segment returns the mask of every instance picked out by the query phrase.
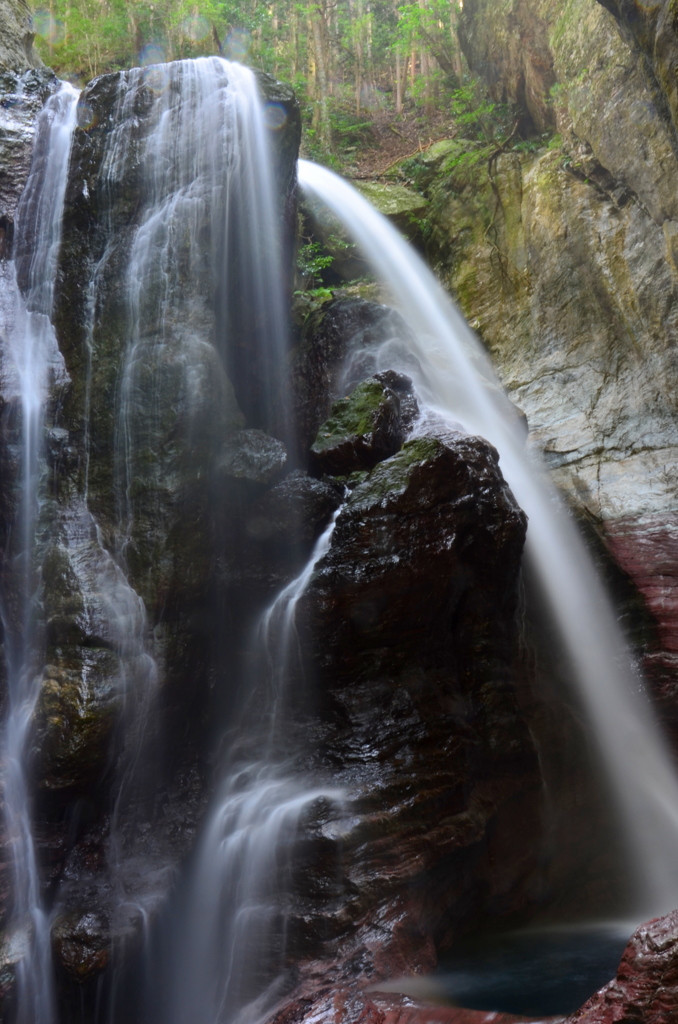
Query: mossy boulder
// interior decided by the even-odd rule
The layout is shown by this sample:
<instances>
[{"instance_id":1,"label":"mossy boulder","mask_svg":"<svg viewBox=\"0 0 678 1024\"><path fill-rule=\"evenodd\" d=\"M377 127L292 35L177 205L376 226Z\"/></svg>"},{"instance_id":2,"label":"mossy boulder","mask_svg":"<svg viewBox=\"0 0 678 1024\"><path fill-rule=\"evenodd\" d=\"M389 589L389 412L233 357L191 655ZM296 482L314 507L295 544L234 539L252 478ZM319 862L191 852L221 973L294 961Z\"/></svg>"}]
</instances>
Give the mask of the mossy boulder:
<instances>
[{"instance_id":1,"label":"mossy boulder","mask_svg":"<svg viewBox=\"0 0 678 1024\"><path fill-rule=\"evenodd\" d=\"M357 189L381 214L390 220L409 238L413 239L418 235L419 229L418 220L426 214L427 200L421 193L402 185L388 182L364 181L355 181L354 184Z\"/></svg>"},{"instance_id":2,"label":"mossy boulder","mask_svg":"<svg viewBox=\"0 0 678 1024\"><path fill-rule=\"evenodd\" d=\"M300 455L304 458L321 425L329 416L333 403L349 394L356 384L378 372L377 354L384 344L400 345L410 337L409 329L401 316L390 307L363 298L334 298L309 314L303 326L300 343L292 355L290 381L293 414Z\"/></svg>"},{"instance_id":3,"label":"mossy boulder","mask_svg":"<svg viewBox=\"0 0 678 1024\"><path fill-rule=\"evenodd\" d=\"M401 392L411 392L412 384L408 377L391 372L391 376L382 374L371 377L359 384L350 396L339 400L332 407L330 418L321 426L310 450L311 464L317 474L347 475L358 470L369 469L398 451L404 441L406 430L401 413L401 401L397 390L390 385L397 383Z\"/></svg>"}]
</instances>

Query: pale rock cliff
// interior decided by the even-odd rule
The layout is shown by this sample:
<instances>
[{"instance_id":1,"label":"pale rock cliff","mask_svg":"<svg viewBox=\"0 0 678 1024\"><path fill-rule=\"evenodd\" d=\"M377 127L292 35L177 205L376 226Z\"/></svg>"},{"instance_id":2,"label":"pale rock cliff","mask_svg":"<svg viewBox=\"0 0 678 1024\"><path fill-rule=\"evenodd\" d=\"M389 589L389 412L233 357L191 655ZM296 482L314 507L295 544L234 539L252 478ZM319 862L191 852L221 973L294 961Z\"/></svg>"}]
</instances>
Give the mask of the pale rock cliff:
<instances>
[{"instance_id":1,"label":"pale rock cliff","mask_svg":"<svg viewBox=\"0 0 678 1024\"><path fill-rule=\"evenodd\" d=\"M439 274L487 345L510 396L527 415L531 441L544 455L558 485L605 539L609 549L643 595L658 626L644 653L667 707L673 700L678 610L678 359L678 167L672 91L656 69L678 39L668 4L656 5L653 24L662 25L663 51L647 43L644 53L630 28L593 0L469 0L464 7L460 39L472 70L484 77L495 100L516 103L519 126L541 136L541 146L499 147L490 156L459 140L437 144L407 170L430 200L428 253Z\"/></svg>"},{"instance_id":2,"label":"pale rock cliff","mask_svg":"<svg viewBox=\"0 0 678 1024\"><path fill-rule=\"evenodd\" d=\"M31 11L25 0L1 0L0 5L0 24L2 28L0 35L0 70L24 71L28 69L42 67L42 61L34 49L33 42L35 34L32 21Z\"/></svg>"}]
</instances>

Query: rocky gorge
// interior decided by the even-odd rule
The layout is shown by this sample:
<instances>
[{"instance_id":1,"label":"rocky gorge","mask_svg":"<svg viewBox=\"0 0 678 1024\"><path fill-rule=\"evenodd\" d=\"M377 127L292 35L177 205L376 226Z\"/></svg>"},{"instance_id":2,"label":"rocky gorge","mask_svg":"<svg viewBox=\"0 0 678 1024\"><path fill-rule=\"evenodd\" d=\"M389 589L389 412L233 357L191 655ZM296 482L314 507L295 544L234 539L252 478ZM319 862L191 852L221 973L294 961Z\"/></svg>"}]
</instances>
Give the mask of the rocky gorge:
<instances>
[{"instance_id":1,"label":"rocky gorge","mask_svg":"<svg viewBox=\"0 0 678 1024\"><path fill-rule=\"evenodd\" d=\"M285 987L269 1017L276 1022L433 1020L415 1000L364 991L384 979L433 970L439 952L473 927L521 923L556 909L608 911L624 889L624 873L577 710L559 685L540 686L555 670L522 591L521 560L527 524L488 441L418 417L417 397L406 373L379 369L370 353L409 330L392 309L360 299L337 299L310 313L289 351L265 348L281 310L268 316L247 265L254 209L232 162L224 168L234 205L248 212L220 229L205 205L147 259L143 231L166 198L143 174L161 120L192 71L127 71L93 80L78 99L65 190L52 319L58 351L50 371L38 468L32 599L39 678L27 759L41 906L48 917L58 1021L172 1020L170 968L160 969L150 996L141 965L163 956L162 939L231 757L253 758L263 735L250 725L270 715L261 680L250 689L253 627L272 600L301 574L320 538L334 528L295 607L295 648L280 704L276 757L325 789L303 807L284 884L273 895L286 942L257 964L253 985L268 983L281 955ZM675 147L671 77L672 15L584 2L468 0L460 32L468 63L497 97L512 100L529 130L551 140L533 152L493 152L478 162L462 139L439 143L410 162L405 172L428 201L426 243L429 260L491 352L503 382L576 514L587 522L597 557L615 589L668 726L675 727L675 419L673 392ZM19 203L45 155L39 115L58 83L31 52L29 12L5 2L0 140L0 252L5 313L10 273L29 292L37 221ZM11 669L13 636L22 635L18 534L26 438L6 315L0 331L0 540L4 661ZM671 1020L675 1010L675 915L635 935L615 981L574 1017L576 1021ZM291 275L300 118L292 90L259 73L257 87L284 125L270 130L280 257ZM21 965L35 936L17 914L11 827L2 840L2 1019L29 1021L21 1004ZM139 292L126 292L129 266L138 271ZM437 1019L474 1021L447 1007Z\"/></svg>"}]
</instances>

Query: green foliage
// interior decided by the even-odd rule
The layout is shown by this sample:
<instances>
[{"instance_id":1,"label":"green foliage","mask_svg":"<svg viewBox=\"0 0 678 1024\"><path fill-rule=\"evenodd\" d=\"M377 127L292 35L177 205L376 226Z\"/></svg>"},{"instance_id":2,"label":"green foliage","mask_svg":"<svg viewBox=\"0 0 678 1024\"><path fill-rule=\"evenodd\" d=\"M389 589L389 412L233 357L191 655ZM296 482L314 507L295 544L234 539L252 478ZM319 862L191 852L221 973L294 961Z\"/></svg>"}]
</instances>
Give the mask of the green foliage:
<instances>
[{"instance_id":1,"label":"green foliage","mask_svg":"<svg viewBox=\"0 0 678 1024\"><path fill-rule=\"evenodd\" d=\"M371 120L367 120L362 116L357 114L351 109L334 105L331 114L332 134L337 143L344 151L353 146L363 145L373 140L373 128Z\"/></svg>"},{"instance_id":2,"label":"green foliage","mask_svg":"<svg viewBox=\"0 0 678 1024\"><path fill-rule=\"evenodd\" d=\"M537 152L545 147L549 149L554 149L559 148L562 142L561 136L548 131L536 137L515 142L511 147L513 151L529 153Z\"/></svg>"},{"instance_id":3,"label":"green foliage","mask_svg":"<svg viewBox=\"0 0 678 1024\"><path fill-rule=\"evenodd\" d=\"M357 249L354 244L334 233L323 234L321 240L314 236L306 234L304 219L300 218L300 232L304 244L300 245L297 256L297 273L304 286L297 293L321 298L324 291L328 291L325 276L326 272L334 270L334 274L330 276L330 281L337 278L335 263L345 257L353 255Z\"/></svg>"},{"instance_id":4,"label":"green foliage","mask_svg":"<svg viewBox=\"0 0 678 1024\"><path fill-rule=\"evenodd\" d=\"M320 242L309 242L299 248L297 259L297 265L300 273L304 276L308 276L315 277L320 275L323 270L331 266L334 260L334 257L326 253L323 246Z\"/></svg>"},{"instance_id":5,"label":"green foliage","mask_svg":"<svg viewBox=\"0 0 678 1024\"><path fill-rule=\"evenodd\" d=\"M437 110L452 114L466 132L485 136L496 117L496 105L475 95L475 85L463 80L461 55L456 33L461 0L428 0L400 3L396 0L270 0L265 5L258 0L51 0L36 11L37 47L44 61L61 76L83 84L100 74L137 65L147 65L173 59L218 54L262 69L293 84L302 108L306 154L341 169L343 161L377 141L371 128L375 113L395 110L395 76L400 83L400 101L411 114L417 111L427 118Z\"/></svg>"},{"instance_id":6,"label":"green foliage","mask_svg":"<svg viewBox=\"0 0 678 1024\"><path fill-rule=\"evenodd\" d=\"M318 302L322 302L333 297L335 292L332 289L322 286L316 288L305 290L307 291L299 290L295 291L294 295L299 296L303 295Z\"/></svg>"}]
</instances>

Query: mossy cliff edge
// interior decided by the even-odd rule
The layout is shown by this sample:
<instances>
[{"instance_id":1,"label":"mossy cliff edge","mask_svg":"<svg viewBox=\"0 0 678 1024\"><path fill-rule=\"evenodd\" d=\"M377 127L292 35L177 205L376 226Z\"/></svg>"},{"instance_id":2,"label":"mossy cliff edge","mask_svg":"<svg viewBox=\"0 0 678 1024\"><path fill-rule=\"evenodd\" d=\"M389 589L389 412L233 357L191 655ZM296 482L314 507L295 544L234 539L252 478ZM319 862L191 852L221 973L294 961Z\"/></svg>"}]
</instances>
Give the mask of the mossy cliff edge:
<instances>
[{"instance_id":1,"label":"mossy cliff edge","mask_svg":"<svg viewBox=\"0 0 678 1024\"><path fill-rule=\"evenodd\" d=\"M638 587L655 620L655 638L646 640L646 663L673 719L678 628L672 608L678 580L678 358L678 169L675 128L676 105L667 65L678 39L670 2L647 8L643 36L632 4L615 6L615 14L591 0L467 0L459 33L470 68L486 81L494 101L515 103L521 130L535 142L488 150L458 138L437 144L404 166L404 174L430 200L425 225L427 257L487 346L511 398L527 414L531 443L542 452L555 480Z\"/></svg>"}]
</instances>

